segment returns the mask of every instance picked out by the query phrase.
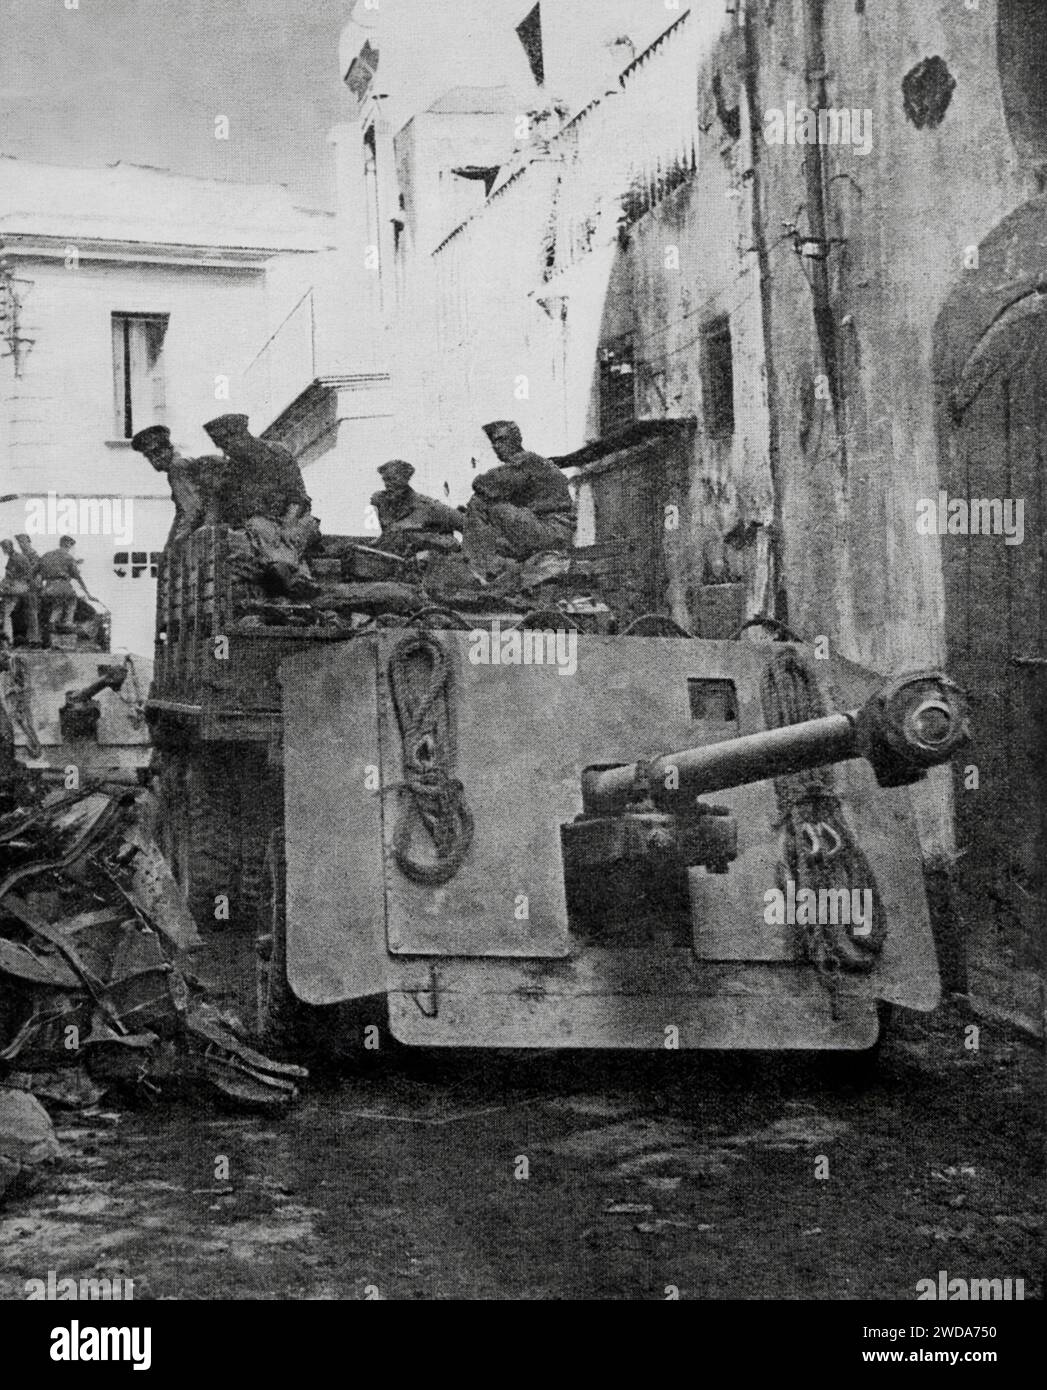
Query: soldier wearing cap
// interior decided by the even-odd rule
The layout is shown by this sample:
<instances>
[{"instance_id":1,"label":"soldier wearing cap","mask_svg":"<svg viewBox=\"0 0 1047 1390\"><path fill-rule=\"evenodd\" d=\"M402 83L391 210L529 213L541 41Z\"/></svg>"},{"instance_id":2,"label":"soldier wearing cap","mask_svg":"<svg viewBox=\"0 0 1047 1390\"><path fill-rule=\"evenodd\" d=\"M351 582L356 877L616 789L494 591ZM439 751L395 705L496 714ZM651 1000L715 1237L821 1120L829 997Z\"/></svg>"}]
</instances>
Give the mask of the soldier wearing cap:
<instances>
[{"instance_id":1,"label":"soldier wearing cap","mask_svg":"<svg viewBox=\"0 0 1047 1390\"><path fill-rule=\"evenodd\" d=\"M506 560L524 561L539 553L569 551L574 543L575 507L566 478L555 464L538 454L524 449L520 427L512 420L488 422L483 428L501 464L479 475L473 482L473 496L466 510L465 548L473 563L495 568Z\"/></svg>"},{"instance_id":2,"label":"soldier wearing cap","mask_svg":"<svg viewBox=\"0 0 1047 1390\"><path fill-rule=\"evenodd\" d=\"M185 458L176 451L171 442L170 429L161 425L154 425L137 432L131 440L132 448L146 457L155 470L166 474L175 508L175 518L167 540L167 545L190 534L200 526L214 521L213 468L221 461L216 457Z\"/></svg>"},{"instance_id":3,"label":"soldier wearing cap","mask_svg":"<svg viewBox=\"0 0 1047 1390\"><path fill-rule=\"evenodd\" d=\"M78 600L74 585L78 585L85 598L92 599L80 575L81 560L71 554L76 541L72 535L61 535L57 548L44 553L39 560L37 575L43 586L43 596L48 609L50 631L71 633L74 629L75 616Z\"/></svg>"},{"instance_id":4,"label":"soldier wearing cap","mask_svg":"<svg viewBox=\"0 0 1047 1390\"><path fill-rule=\"evenodd\" d=\"M19 567L20 573L29 575L29 592L25 599L26 631L26 643L31 646L41 645L40 622L40 600L43 586L39 574L40 556L33 546L29 536L24 533L19 533L14 536L22 558L27 564Z\"/></svg>"},{"instance_id":5,"label":"soldier wearing cap","mask_svg":"<svg viewBox=\"0 0 1047 1390\"><path fill-rule=\"evenodd\" d=\"M303 556L319 539L319 526L311 512L311 504L298 463L288 449L251 436L247 415L229 413L204 424L205 431L225 455L218 485L219 520L246 535L247 547L237 561L238 572L247 580L275 585L279 591L294 598L314 596L317 590Z\"/></svg>"},{"instance_id":6,"label":"soldier wearing cap","mask_svg":"<svg viewBox=\"0 0 1047 1390\"><path fill-rule=\"evenodd\" d=\"M461 513L439 501L417 492L409 484L415 470L410 463L401 459L393 459L380 466L377 471L383 480L383 489L372 496L371 501L380 522L382 545L393 553L405 556L419 555L432 550L451 551L459 548L454 532L463 530L464 519Z\"/></svg>"},{"instance_id":7,"label":"soldier wearing cap","mask_svg":"<svg viewBox=\"0 0 1047 1390\"><path fill-rule=\"evenodd\" d=\"M24 553L19 553L10 539L0 540L0 547L7 559L4 576L0 583L0 599L2 606L3 635L9 645L14 645L14 615L19 609L23 610L26 621L26 642L35 646L39 641L38 616L38 593L34 562Z\"/></svg>"},{"instance_id":8,"label":"soldier wearing cap","mask_svg":"<svg viewBox=\"0 0 1047 1390\"><path fill-rule=\"evenodd\" d=\"M228 462L224 468L220 496L221 520L231 526L242 528L251 517L262 516L282 524L286 521L289 510L293 507L297 518L310 510L311 504L300 469L293 455L285 447L256 438L250 434L246 414L226 414L206 423L204 430L225 455Z\"/></svg>"}]
</instances>

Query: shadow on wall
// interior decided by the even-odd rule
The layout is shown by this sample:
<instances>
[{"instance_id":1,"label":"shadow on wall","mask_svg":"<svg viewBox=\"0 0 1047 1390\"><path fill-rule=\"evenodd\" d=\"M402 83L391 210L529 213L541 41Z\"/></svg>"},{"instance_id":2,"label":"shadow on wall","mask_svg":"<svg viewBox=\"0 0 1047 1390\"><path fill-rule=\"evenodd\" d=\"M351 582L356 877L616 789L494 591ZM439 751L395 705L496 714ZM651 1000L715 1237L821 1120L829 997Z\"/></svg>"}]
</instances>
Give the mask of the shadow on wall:
<instances>
[{"instance_id":1,"label":"shadow on wall","mask_svg":"<svg viewBox=\"0 0 1047 1390\"><path fill-rule=\"evenodd\" d=\"M1047 40L1047 9L1041 0L999 0L997 43L997 57L1003 101L1007 123L1021 161L1035 172L1042 191L1047 185Z\"/></svg>"}]
</instances>

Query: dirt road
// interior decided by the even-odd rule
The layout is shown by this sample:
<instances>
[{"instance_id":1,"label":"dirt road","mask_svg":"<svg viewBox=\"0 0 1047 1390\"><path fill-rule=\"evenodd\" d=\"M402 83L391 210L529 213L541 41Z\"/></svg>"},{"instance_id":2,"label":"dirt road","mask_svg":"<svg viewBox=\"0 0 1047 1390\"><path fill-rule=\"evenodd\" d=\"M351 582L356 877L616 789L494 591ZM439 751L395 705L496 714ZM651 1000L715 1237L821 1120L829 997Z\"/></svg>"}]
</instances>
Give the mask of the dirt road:
<instances>
[{"instance_id":1,"label":"dirt road","mask_svg":"<svg viewBox=\"0 0 1047 1390\"><path fill-rule=\"evenodd\" d=\"M947 1269L952 1276L1025 1278L1025 1298L1043 1297L1042 1193L1043 1055L1011 1036L983 1026L977 1052L965 1048L965 1018L946 1008L932 1022L912 1018L885 1047L876 1079L866 1088L847 1079L848 1063L784 1056L569 1054L406 1058L385 1071L321 1082L285 1118L235 1117L187 1106L54 1116L68 1157L0 1210L0 1298L23 1299L28 1278L120 1275L135 1280L135 1296L165 1299L636 1299L691 1298L914 1299L917 1281Z\"/></svg>"}]
</instances>

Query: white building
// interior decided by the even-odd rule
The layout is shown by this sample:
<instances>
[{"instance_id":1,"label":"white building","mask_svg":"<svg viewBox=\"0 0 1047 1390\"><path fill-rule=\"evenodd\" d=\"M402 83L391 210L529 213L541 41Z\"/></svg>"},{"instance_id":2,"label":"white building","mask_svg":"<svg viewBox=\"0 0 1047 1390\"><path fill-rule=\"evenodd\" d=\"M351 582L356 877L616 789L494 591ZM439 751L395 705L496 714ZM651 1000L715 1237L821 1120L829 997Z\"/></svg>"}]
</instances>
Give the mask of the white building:
<instances>
[{"instance_id":1,"label":"white building","mask_svg":"<svg viewBox=\"0 0 1047 1390\"><path fill-rule=\"evenodd\" d=\"M554 168L546 143L570 116L618 85L620 73L680 14L676 1L638 5L635 0L496 0L389 8L360 2L341 37L339 63L346 86L356 102L355 118L333 131L338 189L337 255L327 259L316 288L268 345L271 417L268 433L298 453L325 529L360 533L368 527L368 499L378 485L376 466L395 455L413 462L421 491L466 501L474 469L496 462L480 427L487 418L509 415L519 419L534 447L555 453L584 443L589 382L576 373L569 395L584 404L567 419L560 382L552 406L532 363L563 359L559 302L549 307L528 293L541 283L540 264L530 262L535 219L548 219ZM505 224L493 230L494 254L483 258L433 253L523 169L541 162L521 188L496 204L507 211ZM575 357L592 364L598 335L602 285L575 286ZM473 325L474 342L454 341L446 360L447 306L456 296ZM520 374L534 378L529 401L515 395ZM535 332L527 342L520 321L529 315Z\"/></svg>"},{"instance_id":2,"label":"white building","mask_svg":"<svg viewBox=\"0 0 1047 1390\"><path fill-rule=\"evenodd\" d=\"M37 550L52 549L63 530L75 533L85 584L112 613L112 648L147 653L152 650L156 561L174 516L165 478L129 447L132 434L149 423L167 424L176 447L191 455L215 450L200 426L218 413L248 411L256 428L264 424L246 390L251 362L317 276L311 265L332 242L332 216L297 208L286 188L178 176L156 169L119 164L103 168L67 168L0 157L1 314L0 325L0 535L38 531L40 518L51 533L32 535Z\"/></svg>"}]
</instances>

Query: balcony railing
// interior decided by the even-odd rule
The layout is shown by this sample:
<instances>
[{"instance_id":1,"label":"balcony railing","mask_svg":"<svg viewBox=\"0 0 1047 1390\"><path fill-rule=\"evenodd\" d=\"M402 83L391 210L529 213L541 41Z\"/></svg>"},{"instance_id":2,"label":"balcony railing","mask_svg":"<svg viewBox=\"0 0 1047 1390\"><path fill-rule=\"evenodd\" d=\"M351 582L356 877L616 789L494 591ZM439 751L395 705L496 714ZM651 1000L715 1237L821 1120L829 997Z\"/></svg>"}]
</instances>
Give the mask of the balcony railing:
<instances>
[{"instance_id":1,"label":"balcony railing","mask_svg":"<svg viewBox=\"0 0 1047 1390\"><path fill-rule=\"evenodd\" d=\"M512 414L528 436L542 440L546 449L577 445L589 396L588 372L596 351L608 277L621 226L642 216L696 172L699 143L698 86L704 55L712 50L727 20L723 11L711 8L707 16L688 11L620 75L616 89L585 107L552 138L521 153L521 166L434 250L432 260L437 354L421 375L428 443L438 457L463 457L469 441L461 422Z\"/></svg>"},{"instance_id":2,"label":"balcony railing","mask_svg":"<svg viewBox=\"0 0 1047 1390\"><path fill-rule=\"evenodd\" d=\"M501 220L502 198L515 186L520 203L539 194L536 184L550 161L559 166L549 206L549 226L543 278L547 279L616 236L620 227L639 218L696 172L699 143L698 81L702 41L716 38L708 22L702 25L688 10L621 73L616 89L585 106L548 142L545 155L524 166L476 212L449 235L433 254L438 259L463 239L480 244L488 240L487 226Z\"/></svg>"},{"instance_id":3,"label":"balcony railing","mask_svg":"<svg viewBox=\"0 0 1047 1390\"><path fill-rule=\"evenodd\" d=\"M637 220L696 172L699 132L697 24L688 10L620 75L617 89L583 108L558 135L552 145L564 147L563 171L557 191L555 269L564 269L596 247L614 238L621 226Z\"/></svg>"},{"instance_id":4,"label":"balcony railing","mask_svg":"<svg viewBox=\"0 0 1047 1390\"><path fill-rule=\"evenodd\" d=\"M243 381L245 401L253 421L261 428L265 427L299 395L317 377L316 317L314 291L311 287L302 297L261 349L245 371Z\"/></svg>"}]
</instances>

